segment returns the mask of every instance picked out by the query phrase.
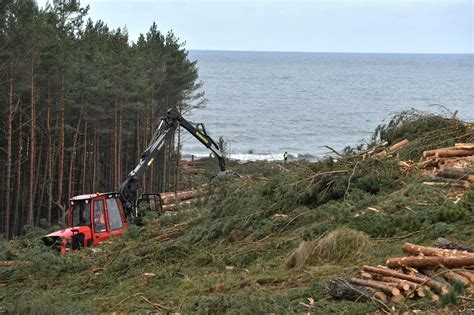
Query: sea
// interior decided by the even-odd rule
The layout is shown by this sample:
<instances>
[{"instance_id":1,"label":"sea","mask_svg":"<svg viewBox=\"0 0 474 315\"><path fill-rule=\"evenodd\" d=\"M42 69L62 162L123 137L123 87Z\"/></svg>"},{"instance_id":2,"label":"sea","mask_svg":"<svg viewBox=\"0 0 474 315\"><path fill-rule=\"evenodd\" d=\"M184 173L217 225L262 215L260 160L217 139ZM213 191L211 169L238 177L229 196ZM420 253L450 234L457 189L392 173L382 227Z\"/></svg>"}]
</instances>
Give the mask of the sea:
<instances>
[{"instance_id":1,"label":"sea","mask_svg":"<svg viewBox=\"0 0 474 315\"><path fill-rule=\"evenodd\" d=\"M467 121L474 121L474 55L436 54L320 53L226 51L189 51L189 59L196 60L207 101L203 109L195 109L184 115L191 121L204 123L209 134L215 139L223 137L227 145L227 153L231 158L243 161L254 160L280 160L286 150L291 158L315 160L331 152L324 145L339 151L346 147L369 142L374 129L400 111L413 109L421 111L438 113L449 116L457 110L457 118ZM209 156L209 151L193 138L183 133L183 158Z\"/></svg>"}]
</instances>

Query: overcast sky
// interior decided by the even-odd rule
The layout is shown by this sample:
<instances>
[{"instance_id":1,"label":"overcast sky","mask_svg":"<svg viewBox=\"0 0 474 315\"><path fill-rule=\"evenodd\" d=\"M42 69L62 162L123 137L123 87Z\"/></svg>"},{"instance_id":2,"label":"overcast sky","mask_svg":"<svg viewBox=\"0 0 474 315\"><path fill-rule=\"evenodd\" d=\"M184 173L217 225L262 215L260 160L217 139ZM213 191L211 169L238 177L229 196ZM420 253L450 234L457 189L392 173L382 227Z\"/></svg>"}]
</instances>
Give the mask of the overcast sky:
<instances>
[{"instance_id":1,"label":"overcast sky","mask_svg":"<svg viewBox=\"0 0 474 315\"><path fill-rule=\"evenodd\" d=\"M178 0L132 1L128 0L82 0L81 4L90 6L89 16L94 20L101 19L113 28L127 26L131 40L135 40L139 33L145 33L154 20L162 32L172 29L179 38L187 42L187 49L273 51L349 52L420 53L473 53L473 20L474 12L472 0L312 0L296 0L292 1L270 0L239 1L197 0L188 1ZM41 6L47 0L38 1Z\"/></svg>"}]
</instances>

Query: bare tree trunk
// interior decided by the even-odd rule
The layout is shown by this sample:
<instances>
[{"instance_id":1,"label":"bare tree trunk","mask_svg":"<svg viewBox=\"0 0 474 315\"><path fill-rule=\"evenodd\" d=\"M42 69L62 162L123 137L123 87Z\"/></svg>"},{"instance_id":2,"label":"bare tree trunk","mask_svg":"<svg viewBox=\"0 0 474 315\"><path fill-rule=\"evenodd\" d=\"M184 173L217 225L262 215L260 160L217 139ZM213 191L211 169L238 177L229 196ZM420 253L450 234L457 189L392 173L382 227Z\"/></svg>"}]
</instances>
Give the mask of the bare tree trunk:
<instances>
[{"instance_id":1,"label":"bare tree trunk","mask_svg":"<svg viewBox=\"0 0 474 315\"><path fill-rule=\"evenodd\" d=\"M150 172L148 187L148 191L152 193L156 191L156 189L154 189L155 185L156 177L157 177L156 172L157 165L159 165L158 161L157 161L151 166L149 174ZM150 135L150 139L154 132L154 109L152 105L151 110L150 121L149 125L150 131L149 129ZM146 140L149 141L149 139Z\"/></svg>"},{"instance_id":2,"label":"bare tree trunk","mask_svg":"<svg viewBox=\"0 0 474 315\"><path fill-rule=\"evenodd\" d=\"M134 163L137 162L140 157L141 151L142 151L140 139L140 119L139 112L137 109L136 120L136 154L134 160L133 158Z\"/></svg>"},{"instance_id":3,"label":"bare tree trunk","mask_svg":"<svg viewBox=\"0 0 474 315\"><path fill-rule=\"evenodd\" d=\"M73 192L73 180L75 156L76 149L78 137L80 130L80 126L82 121L82 117L84 108L84 94L82 94L81 99L81 107L79 117L77 122L75 134L73 139L73 143L72 150L69 162L68 183L68 198L72 196Z\"/></svg>"},{"instance_id":4,"label":"bare tree trunk","mask_svg":"<svg viewBox=\"0 0 474 315\"><path fill-rule=\"evenodd\" d=\"M47 220L49 225L53 224L52 223L52 214L53 192L53 161L52 163L53 157L52 151L53 147L52 134L51 118L52 114L52 101L50 83L48 76L48 92L47 101L48 105L47 114L47 121L48 143L48 147L47 154L48 158L47 169L48 176L47 177L47 182L48 188L47 193L48 197L47 210Z\"/></svg>"},{"instance_id":5,"label":"bare tree trunk","mask_svg":"<svg viewBox=\"0 0 474 315\"><path fill-rule=\"evenodd\" d=\"M60 100L60 122L59 126L58 155L59 153L58 162L58 178L57 185L58 187L56 204L58 207L58 219L61 220L64 214L65 207L62 202L64 170L65 136L65 113L64 76L64 67L62 64L60 72L61 79Z\"/></svg>"},{"instance_id":6,"label":"bare tree trunk","mask_svg":"<svg viewBox=\"0 0 474 315\"><path fill-rule=\"evenodd\" d=\"M43 195L43 193L38 201L37 197L38 199L38 194L39 180L41 172L41 167L42 163L41 163L43 151L44 138L41 134L39 151L37 155L36 167L35 169L36 171L34 187L33 193L34 203L38 208L36 212L36 218L34 222L36 226L38 225L41 210ZM43 181L44 183L45 181L45 177Z\"/></svg>"},{"instance_id":7,"label":"bare tree trunk","mask_svg":"<svg viewBox=\"0 0 474 315\"><path fill-rule=\"evenodd\" d=\"M5 193L4 222L4 232L5 238L10 238L11 234L10 226L11 227L10 221L11 207L11 187L12 155L12 144L13 122L13 65L10 61L10 70L8 84L8 98L7 121L7 134L6 157L6 173L5 180L6 178Z\"/></svg>"},{"instance_id":8,"label":"bare tree trunk","mask_svg":"<svg viewBox=\"0 0 474 315\"><path fill-rule=\"evenodd\" d=\"M114 166L113 177L114 178L113 183L115 188L118 184L118 134L118 126L119 128L118 119L118 101L116 96L115 98L115 107L114 128L114 136L113 134L114 142L114 163L113 168Z\"/></svg>"},{"instance_id":9,"label":"bare tree trunk","mask_svg":"<svg viewBox=\"0 0 474 315\"><path fill-rule=\"evenodd\" d=\"M19 123L18 132L19 132L18 136L17 159L17 165L16 184L17 182L16 189L16 196L14 213L13 218L14 229L13 230L13 236L16 236L18 233L18 229L20 225L19 218L20 200L24 199L23 198L20 193L22 184L21 180L22 176L21 177L22 165L22 149L23 141L22 128L23 130L22 121L22 116L21 103L20 98L18 102L19 106Z\"/></svg>"},{"instance_id":10,"label":"bare tree trunk","mask_svg":"<svg viewBox=\"0 0 474 315\"><path fill-rule=\"evenodd\" d=\"M87 131L88 125L86 119L85 123L84 132L83 138L84 136L83 148L83 152L82 171L82 192L88 191L87 190L86 184L87 168L87 151L88 153Z\"/></svg>"},{"instance_id":11,"label":"bare tree trunk","mask_svg":"<svg viewBox=\"0 0 474 315\"><path fill-rule=\"evenodd\" d=\"M148 110L148 106L149 105L145 104L145 110L144 121L145 119L144 126L145 131L144 134L143 147L146 148L148 141L148 133L150 126L149 128ZM144 174L142 178L142 188L146 194L148 191L148 182L147 180L149 176L150 175Z\"/></svg>"},{"instance_id":12,"label":"bare tree trunk","mask_svg":"<svg viewBox=\"0 0 474 315\"><path fill-rule=\"evenodd\" d=\"M33 225L34 215L34 190L35 168L35 155L36 145L35 141L36 136L35 131L36 126L35 97L34 66L32 62L31 69L31 100L30 123L30 148L29 153L30 161L29 184L29 188L28 205L26 219L26 224Z\"/></svg>"},{"instance_id":13,"label":"bare tree trunk","mask_svg":"<svg viewBox=\"0 0 474 315\"><path fill-rule=\"evenodd\" d=\"M122 140L123 134L122 136L123 120L123 102L121 97L119 101L118 121L117 150L117 182L114 189L118 189L119 186L122 180Z\"/></svg>"},{"instance_id":14,"label":"bare tree trunk","mask_svg":"<svg viewBox=\"0 0 474 315\"><path fill-rule=\"evenodd\" d=\"M97 134L97 130L95 125L94 127L93 146L93 167L92 186L92 192L96 192L97 186L97 173L98 155L98 151Z\"/></svg>"},{"instance_id":15,"label":"bare tree trunk","mask_svg":"<svg viewBox=\"0 0 474 315\"><path fill-rule=\"evenodd\" d=\"M40 200L39 204L42 205L43 205L44 198L44 194L48 195L49 184L48 183L49 170L50 158L51 158L48 152L46 154L46 160L42 187ZM46 220L48 220L48 215L50 211L47 208L46 210ZM37 216L37 225L39 222L38 218L39 216L38 214ZM49 151L49 148L46 150ZM49 220L48 223L49 225Z\"/></svg>"},{"instance_id":16,"label":"bare tree trunk","mask_svg":"<svg viewBox=\"0 0 474 315\"><path fill-rule=\"evenodd\" d=\"M164 145L163 164L162 179L161 192L166 192L167 177L168 159L168 152L169 148L168 143L165 143Z\"/></svg>"}]
</instances>

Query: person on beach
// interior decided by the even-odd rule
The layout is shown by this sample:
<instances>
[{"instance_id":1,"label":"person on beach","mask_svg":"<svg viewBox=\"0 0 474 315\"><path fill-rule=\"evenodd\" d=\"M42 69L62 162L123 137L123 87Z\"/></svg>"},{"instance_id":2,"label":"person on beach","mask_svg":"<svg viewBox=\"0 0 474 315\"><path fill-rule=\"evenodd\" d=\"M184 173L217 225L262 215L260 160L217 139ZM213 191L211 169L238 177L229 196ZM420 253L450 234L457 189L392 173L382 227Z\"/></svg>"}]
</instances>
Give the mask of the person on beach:
<instances>
[{"instance_id":1,"label":"person on beach","mask_svg":"<svg viewBox=\"0 0 474 315\"><path fill-rule=\"evenodd\" d=\"M286 150L283 155L284 161L284 163L286 163L288 158L288 154Z\"/></svg>"}]
</instances>

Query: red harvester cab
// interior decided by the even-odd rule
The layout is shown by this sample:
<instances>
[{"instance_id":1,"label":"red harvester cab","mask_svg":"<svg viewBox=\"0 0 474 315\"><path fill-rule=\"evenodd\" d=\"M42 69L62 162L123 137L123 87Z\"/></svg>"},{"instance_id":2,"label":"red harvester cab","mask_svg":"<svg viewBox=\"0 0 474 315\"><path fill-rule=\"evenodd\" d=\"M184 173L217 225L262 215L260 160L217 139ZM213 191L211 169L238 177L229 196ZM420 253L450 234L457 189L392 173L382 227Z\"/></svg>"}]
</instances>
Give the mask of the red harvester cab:
<instances>
[{"instance_id":1,"label":"red harvester cab","mask_svg":"<svg viewBox=\"0 0 474 315\"><path fill-rule=\"evenodd\" d=\"M56 248L62 253L94 245L104 241L113 236L120 236L127 230L128 226L120 198L118 193L98 193L96 194L81 195L71 198L66 217L67 228L51 233L43 237L43 241L47 246Z\"/></svg>"}]
</instances>

